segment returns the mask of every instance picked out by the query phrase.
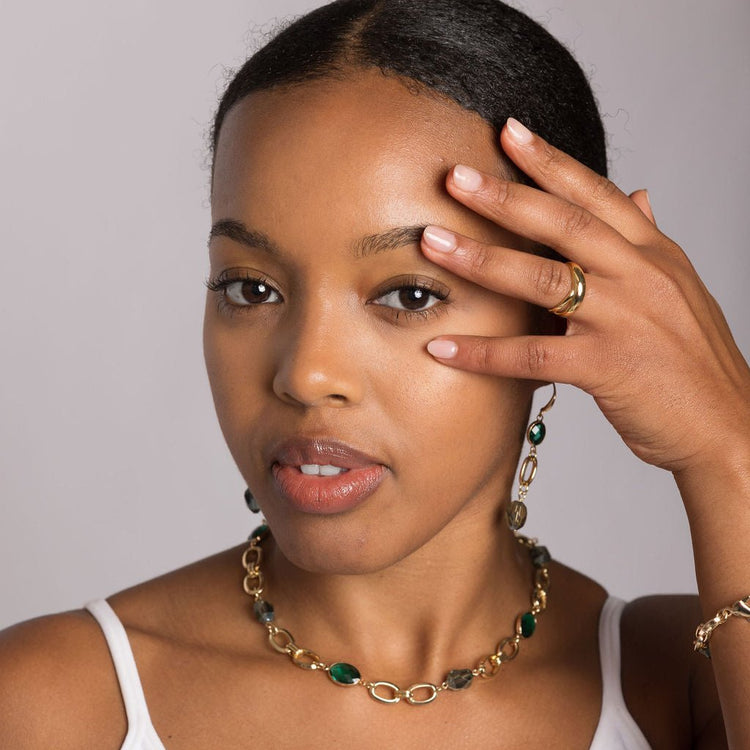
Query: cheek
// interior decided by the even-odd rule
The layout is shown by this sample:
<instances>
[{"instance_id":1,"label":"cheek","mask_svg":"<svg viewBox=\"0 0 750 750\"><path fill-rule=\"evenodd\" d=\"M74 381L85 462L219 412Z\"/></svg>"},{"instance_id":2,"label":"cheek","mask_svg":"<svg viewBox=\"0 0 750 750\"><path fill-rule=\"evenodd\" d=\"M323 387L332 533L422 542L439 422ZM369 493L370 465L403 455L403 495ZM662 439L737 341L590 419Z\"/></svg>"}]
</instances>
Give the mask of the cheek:
<instances>
[{"instance_id":1,"label":"cheek","mask_svg":"<svg viewBox=\"0 0 750 750\"><path fill-rule=\"evenodd\" d=\"M263 386L267 364L262 356L255 356L259 343L251 333L238 333L240 328L228 324L217 311L214 300L208 299L206 306L203 330L203 344L204 356L209 382L220 426L231 450L234 442L233 436L241 432L258 404L258 396Z\"/></svg>"},{"instance_id":2,"label":"cheek","mask_svg":"<svg viewBox=\"0 0 750 750\"><path fill-rule=\"evenodd\" d=\"M519 381L479 375L448 367L437 362L420 347L415 347L410 353L399 356L393 351L382 363L375 387L380 396L387 431L398 438L397 455L427 461L442 472L446 463L474 464L481 470L499 460L507 461L508 451L514 451L523 430L523 422L530 393L529 388Z\"/></svg>"}]
</instances>

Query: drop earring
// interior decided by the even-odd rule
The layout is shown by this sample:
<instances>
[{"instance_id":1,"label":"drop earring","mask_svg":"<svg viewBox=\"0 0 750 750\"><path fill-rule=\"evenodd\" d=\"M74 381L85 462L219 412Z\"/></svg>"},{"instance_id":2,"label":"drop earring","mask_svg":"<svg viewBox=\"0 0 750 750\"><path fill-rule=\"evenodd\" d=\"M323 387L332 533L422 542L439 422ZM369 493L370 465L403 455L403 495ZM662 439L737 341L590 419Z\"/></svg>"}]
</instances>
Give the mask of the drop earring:
<instances>
[{"instance_id":1,"label":"drop earring","mask_svg":"<svg viewBox=\"0 0 750 750\"><path fill-rule=\"evenodd\" d=\"M537 448L544 440L546 433L546 427L544 423L544 415L555 403L557 394L556 385L552 382L553 392L551 398L540 410L535 420L531 422L526 432L526 439L530 446L528 454L523 460L519 473L519 479L518 498L510 503L507 510L507 521L511 530L516 531L523 527L527 518L527 507L525 503L529 487L536 475L538 465Z\"/></svg>"},{"instance_id":2,"label":"drop earring","mask_svg":"<svg viewBox=\"0 0 750 750\"><path fill-rule=\"evenodd\" d=\"M249 488L245 490L244 496L246 504L249 510L254 513L260 513L260 507L257 502L255 498Z\"/></svg>"}]
</instances>

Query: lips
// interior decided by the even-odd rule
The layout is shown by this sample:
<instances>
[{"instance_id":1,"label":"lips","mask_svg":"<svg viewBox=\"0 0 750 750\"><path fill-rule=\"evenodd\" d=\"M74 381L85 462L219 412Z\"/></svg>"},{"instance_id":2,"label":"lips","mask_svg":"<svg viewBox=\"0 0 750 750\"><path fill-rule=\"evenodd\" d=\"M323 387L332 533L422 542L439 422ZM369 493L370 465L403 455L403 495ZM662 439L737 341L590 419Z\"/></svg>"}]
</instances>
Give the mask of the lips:
<instances>
[{"instance_id":1,"label":"lips","mask_svg":"<svg viewBox=\"0 0 750 750\"><path fill-rule=\"evenodd\" d=\"M377 459L340 441L323 438L310 438L295 437L276 444L269 453L269 462L273 478L279 492L292 507L301 512L317 514L333 514L348 511L359 505L377 489L388 473L388 467Z\"/></svg>"}]
</instances>

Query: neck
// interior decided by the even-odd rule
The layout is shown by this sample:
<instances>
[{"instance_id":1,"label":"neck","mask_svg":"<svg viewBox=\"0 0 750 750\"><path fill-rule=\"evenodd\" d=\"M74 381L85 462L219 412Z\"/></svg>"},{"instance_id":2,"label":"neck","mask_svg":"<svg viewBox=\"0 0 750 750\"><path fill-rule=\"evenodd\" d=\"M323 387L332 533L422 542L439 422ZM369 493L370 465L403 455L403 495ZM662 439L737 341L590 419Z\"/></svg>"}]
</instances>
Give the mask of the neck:
<instances>
[{"instance_id":1,"label":"neck","mask_svg":"<svg viewBox=\"0 0 750 750\"><path fill-rule=\"evenodd\" d=\"M388 680L407 683L426 680L440 682L449 669L471 667L493 650L501 638L513 635L516 615L529 610L534 571L527 551L504 525L494 517L455 519L424 546L385 570L357 575L323 575L304 571L290 563L271 539L263 543L266 551L263 569L267 583L264 595L276 608L276 624L291 631L299 645L317 652L324 661L346 661L357 665L364 676L387 675Z\"/></svg>"}]
</instances>

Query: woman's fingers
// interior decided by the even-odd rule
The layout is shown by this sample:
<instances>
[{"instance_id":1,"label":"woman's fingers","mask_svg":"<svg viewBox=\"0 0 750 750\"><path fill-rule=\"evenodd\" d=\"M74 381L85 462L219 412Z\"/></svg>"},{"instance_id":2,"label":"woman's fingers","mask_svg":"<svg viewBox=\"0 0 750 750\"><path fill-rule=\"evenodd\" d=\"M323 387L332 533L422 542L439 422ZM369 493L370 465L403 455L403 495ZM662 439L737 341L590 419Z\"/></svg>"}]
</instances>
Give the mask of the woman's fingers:
<instances>
[{"instance_id":1,"label":"woman's fingers","mask_svg":"<svg viewBox=\"0 0 750 750\"><path fill-rule=\"evenodd\" d=\"M611 267L613 255L621 264L636 251L616 230L583 207L556 196L531 187L480 172L464 165L457 165L449 175L447 182L448 192L472 210L514 233L555 250L564 256L576 261L587 270ZM640 212L626 196L632 210Z\"/></svg>"},{"instance_id":2,"label":"woman's fingers","mask_svg":"<svg viewBox=\"0 0 750 750\"><path fill-rule=\"evenodd\" d=\"M428 258L455 274L495 292L531 303L548 309L556 305L569 294L572 284L571 274L567 265L558 261L509 248L487 245L437 226L427 226L423 232L422 247ZM591 309L599 292L600 280L589 279L586 295L586 310ZM584 305L576 314L579 319L584 310Z\"/></svg>"},{"instance_id":3,"label":"woman's fingers","mask_svg":"<svg viewBox=\"0 0 750 750\"><path fill-rule=\"evenodd\" d=\"M567 320L565 335L539 335L500 338L451 335L434 338L426 348L444 365L487 375L572 384L590 393L626 443L641 459L672 471L704 466L723 456L726 425L739 413L746 413L750 369L734 343L719 308L704 287L682 249L658 231L645 190L627 196L606 180L511 121L501 135L506 153L541 189L514 183L458 166L445 181L450 194L470 209L521 236L552 248L584 268L586 283L583 304ZM434 227L425 229L421 249L430 260L481 286L549 309L562 301L572 289L572 279L564 263L506 247L495 247Z\"/></svg>"},{"instance_id":4,"label":"woman's fingers","mask_svg":"<svg viewBox=\"0 0 750 750\"><path fill-rule=\"evenodd\" d=\"M612 182L546 142L511 117L501 133L501 143L507 156L542 189L584 209L612 227L623 236L637 245L648 244L658 235L653 222L644 211Z\"/></svg>"},{"instance_id":5,"label":"woman's fingers","mask_svg":"<svg viewBox=\"0 0 750 750\"><path fill-rule=\"evenodd\" d=\"M638 207L654 226L657 226L650 202L648 191L643 189L631 193L629 197Z\"/></svg>"},{"instance_id":6,"label":"woman's fingers","mask_svg":"<svg viewBox=\"0 0 750 750\"><path fill-rule=\"evenodd\" d=\"M586 389L591 376L595 373L590 356L583 356L584 337L574 336L529 336L498 338L471 336L445 336L430 341L427 345L428 352L442 363L467 371L503 377L573 384Z\"/></svg>"}]
</instances>

